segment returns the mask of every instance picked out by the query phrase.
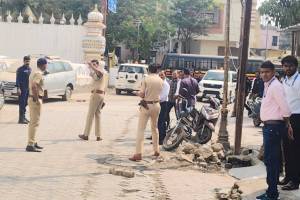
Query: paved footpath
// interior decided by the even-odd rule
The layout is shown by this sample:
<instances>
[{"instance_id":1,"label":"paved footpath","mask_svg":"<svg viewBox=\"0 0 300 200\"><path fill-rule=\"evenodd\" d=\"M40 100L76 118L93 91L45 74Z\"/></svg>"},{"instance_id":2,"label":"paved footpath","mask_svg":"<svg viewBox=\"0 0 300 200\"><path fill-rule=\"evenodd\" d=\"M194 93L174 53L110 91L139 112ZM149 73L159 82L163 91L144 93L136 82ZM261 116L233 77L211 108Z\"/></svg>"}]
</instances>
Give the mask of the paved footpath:
<instances>
[{"instance_id":1,"label":"paved footpath","mask_svg":"<svg viewBox=\"0 0 300 200\"><path fill-rule=\"evenodd\" d=\"M64 102L52 99L43 105L40 126L38 130L37 137L40 145L46 147L42 153L28 153L24 151L27 138L27 126L16 124L18 109L18 105L11 103L6 105L0 112L0 132L1 136L0 145L0 200L86 200L99 199L103 200L126 199L145 199L200 200L209 200L214 199L213 189L217 187L230 187L235 180L225 174L207 174L194 170L163 169L151 170L143 170L146 166L153 162L150 156L152 152L150 142L145 140L146 161L136 164L131 162L127 159L134 151L138 109L137 105L138 101L137 97L123 95L119 96L111 94L107 96L106 105L102 114L102 127L104 140L100 142L95 142L95 137L92 132L89 141L80 141L77 136L83 132L85 118L87 111L89 94L75 94L72 102ZM131 179L108 174L108 169L113 166L120 166L131 167L136 172L136 176ZM248 145L254 145L260 144L261 134L248 122L244 128L251 130L245 137ZM233 134L232 123L230 121L230 133ZM147 132L148 136L150 131L148 126Z\"/></svg>"}]
</instances>

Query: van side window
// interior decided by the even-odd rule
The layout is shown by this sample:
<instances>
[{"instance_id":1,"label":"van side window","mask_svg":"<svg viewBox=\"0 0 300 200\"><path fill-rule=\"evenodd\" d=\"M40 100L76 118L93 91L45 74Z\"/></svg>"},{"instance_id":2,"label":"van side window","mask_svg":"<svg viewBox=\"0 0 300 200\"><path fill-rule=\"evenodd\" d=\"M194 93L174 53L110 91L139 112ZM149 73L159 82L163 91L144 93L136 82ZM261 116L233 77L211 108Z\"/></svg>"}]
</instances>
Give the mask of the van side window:
<instances>
[{"instance_id":1,"label":"van side window","mask_svg":"<svg viewBox=\"0 0 300 200\"><path fill-rule=\"evenodd\" d=\"M55 73L64 72L65 70L64 66L62 62L55 62L54 65Z\"/></svg>"},{"instance_id":2,"label":"van side window","mask_svg":"<svg viewBox=\"0 0 300 200\"><path fill-rule=\"evenodd\" d=\"M48 63L47 67L47 71L51 74L55 73L55 70L54 63Z\"/></svg>"},{"instance_id":3,"label":"van side window","mask_svg":"<svg viewBox=\"0 0 300 200\"><path fill-rule=\"evenodd\" d=\"M127 66L123 66L125 65L122 66L122 65L119 67L119 71L117 72L126 72L127 70Z\"/></svg>"},{"instance_id":4,"label":"van side window","mask_svg":"<svg viewBox=\"0 0 300 200\"><path fill-rule=\"evenodd\" d=\"M72 71L72 67L69 63L65 62L63 62L65 72L66 71Z\"/></svg>"}]
</instances>

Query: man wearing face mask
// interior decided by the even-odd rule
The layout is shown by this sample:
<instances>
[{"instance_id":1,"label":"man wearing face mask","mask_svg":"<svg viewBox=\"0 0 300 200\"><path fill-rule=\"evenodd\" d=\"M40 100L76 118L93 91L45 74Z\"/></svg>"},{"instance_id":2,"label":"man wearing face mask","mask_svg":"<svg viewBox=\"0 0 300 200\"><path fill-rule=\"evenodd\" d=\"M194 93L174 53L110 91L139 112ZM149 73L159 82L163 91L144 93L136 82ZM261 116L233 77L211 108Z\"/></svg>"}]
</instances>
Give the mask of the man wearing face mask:
<instances>
[{"instance_id":1,"label":"man wearing face mask","mask_svg":"<svg viewBox=\"0 0 300 200\"><path fill-rule=\"evenodd\" d=\"M29 122L26 118L25 116L26 112L26 108L28 99L29 91L29 77L31 73L30 62L30 58L29 56L25 56L23 59L24 65L18 68L17 72L16 73L16 84L17 90L19 97L19 119L18 123L21 124L28 124Z\"/></svg>"}]
</instances>

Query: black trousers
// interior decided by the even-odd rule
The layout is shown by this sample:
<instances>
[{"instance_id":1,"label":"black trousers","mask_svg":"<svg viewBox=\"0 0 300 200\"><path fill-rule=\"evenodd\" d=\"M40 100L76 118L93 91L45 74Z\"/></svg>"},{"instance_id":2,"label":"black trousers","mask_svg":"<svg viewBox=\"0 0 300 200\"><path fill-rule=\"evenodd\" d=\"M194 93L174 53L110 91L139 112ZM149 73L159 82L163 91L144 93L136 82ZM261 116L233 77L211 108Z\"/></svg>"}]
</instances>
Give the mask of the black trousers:
<instances>
[{"instance_id":1,"label":"black trousers","mask_svg":"<svg viewBox=\"0 0 300 200\"><path fill-rule=\"evenodd\" d=\"M285 163L285 170L286 178L291 181L292 181L296 184L300 184L300 114L292 114L290 118L291 123L293 130L294 136L294 140L290 140L287 135L284 135L283 140L283 147Z\"/></svg>"},{"instance_id":2,"label":"black trousers","mask_svg":"<svg viewBox=\"0 0 300 200\"><path fill-rule=\"evenodd\" d=\"M166 135L167 123L167 102L161 102L160 104L161 108L158 120L159 139L159 142L161 145Z\"/></svg>"},{"instance_id":3,"label":"black trousers","mask_svg":"<svg viewBox=\"0 0 300 200\"><path fill-rule=\"evenodd\" d=\"M21 95L19 97L19 113L20 117L24 117L24 116L26 112L26 108L29 94L29 90L23 89L21 89Z\"/></svg>"},{"instance_id":4,"label":"black trousers","mask_svg":"<svg viewBox=\"0 0 300 200\"><path fill-rule=\"evenodd\" d=\"M170 113L172 109L173 108L174 108L175 114L175 116L177 116L176 113L176 103L174 102L167 102L167 111L166 112L167 116L166 117L167 127L169 127L170 121Z\"/></svg>"}]
</instances>

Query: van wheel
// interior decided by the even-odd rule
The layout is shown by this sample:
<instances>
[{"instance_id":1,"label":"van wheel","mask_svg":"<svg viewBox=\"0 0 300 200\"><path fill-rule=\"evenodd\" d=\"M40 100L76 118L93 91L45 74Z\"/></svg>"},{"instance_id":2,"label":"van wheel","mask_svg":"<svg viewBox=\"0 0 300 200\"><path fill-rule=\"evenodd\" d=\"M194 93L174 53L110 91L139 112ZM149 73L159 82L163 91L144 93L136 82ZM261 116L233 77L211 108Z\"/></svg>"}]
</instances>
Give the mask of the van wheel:
<instances>
[{"instance_id":1,"label":"van wheel","mask_svg":"<svg viewBox=\"0 0 300 200\"><path fill-rule=\"evenodd\" d=\"M69 101L70 100L72 95L72 91L71 87L67 86L65 92L66 93L62 96L62 100L65 101Z\"/></svg>"},{"instance_id":2,"label":"van wheel","mask_svg":"<svg viewBox=\"0 0 300 200\"><path fill-rule=\"evenodd\" d=\"M116 94L119 95L121 94L121 90L120 89L116 89Z\"/></svg>"}]
</instances>

